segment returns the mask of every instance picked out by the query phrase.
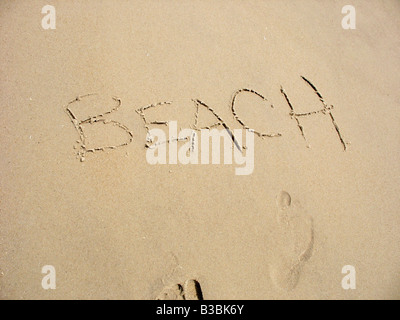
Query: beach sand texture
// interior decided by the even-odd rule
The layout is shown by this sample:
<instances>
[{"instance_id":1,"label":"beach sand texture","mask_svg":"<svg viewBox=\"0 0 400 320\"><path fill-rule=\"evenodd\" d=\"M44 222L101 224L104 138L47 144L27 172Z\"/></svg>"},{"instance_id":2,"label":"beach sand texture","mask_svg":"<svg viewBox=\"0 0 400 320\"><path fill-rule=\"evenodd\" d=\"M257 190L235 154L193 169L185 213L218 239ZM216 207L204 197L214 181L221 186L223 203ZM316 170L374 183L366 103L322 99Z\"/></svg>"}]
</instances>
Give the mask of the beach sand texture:
<instances>
[{"instance_id":1,"label":"beach sand texture","mask_svg":"<svg viewBox=\"0 0 400 320\"><path fill-rule=\"evenodd\" d=\"M356 30L342 29L342 8L348 1L287 0L277 1L121 1L5 1L0 2L0 88L1 154L0 205L0 299L155 299L159 296L198 299L194 284L199 284L203 299L400 299L400 147L400 2L395 0L351 1L356 10ZM254 171L249 175L235 175L236 164L149 164L146 159L146 130L155 127L168 131L170 121L177 121L178 128L222 126L221 121L232 130L246 126L266 136L254 135ZM56 29L43 30L41 8L49 3L56 9ZM342 268L347 265L356 267L356 290L342 289ZM57 289L42 289L42 266L55 266Z\"/></svg>"}]
</instances>

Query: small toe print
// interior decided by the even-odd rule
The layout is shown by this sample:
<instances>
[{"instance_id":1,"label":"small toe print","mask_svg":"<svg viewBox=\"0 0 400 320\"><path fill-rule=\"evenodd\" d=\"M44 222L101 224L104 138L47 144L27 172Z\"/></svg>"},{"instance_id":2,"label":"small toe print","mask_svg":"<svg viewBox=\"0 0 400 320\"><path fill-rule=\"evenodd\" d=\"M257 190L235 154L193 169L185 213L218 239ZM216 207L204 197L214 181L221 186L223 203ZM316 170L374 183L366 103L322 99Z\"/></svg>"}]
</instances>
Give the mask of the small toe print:
<instances>
[{"instance_id":1,"label":"small toe print","mask_svg":"<svg viewBox=\"0 0 400 320\"><path fill-rule=\"evenodd\" d=\"M276 200L277 204L278 207L282 210L284 210L291 206L291 197L289 193L285 191L281 191L279 195L278 195Z\"/></svg>"},{"instance_id":2,"label":"small toe print","mask_svg":"<svg viewBox=\"0 0 400 320\"><path fill-rule=\"evenodd\" d=\"M203 297L200 285L198 281L191 279L192 280L187 280L184 285L184 294L185 300L203 300Z\"/></svg>"},{"instance_id":3,"label":"small toe print","mask_svg":"<svg viewBox=\"0 0 400 320\"><path fill-rule=\"evenodd\" d=\"M201 288L199 282L195 280L191 279L186 281L183 285L177 284L164 288L160 294L156 298L156 300L203 300L203 296Z\"/></svg>"}]
</instances>

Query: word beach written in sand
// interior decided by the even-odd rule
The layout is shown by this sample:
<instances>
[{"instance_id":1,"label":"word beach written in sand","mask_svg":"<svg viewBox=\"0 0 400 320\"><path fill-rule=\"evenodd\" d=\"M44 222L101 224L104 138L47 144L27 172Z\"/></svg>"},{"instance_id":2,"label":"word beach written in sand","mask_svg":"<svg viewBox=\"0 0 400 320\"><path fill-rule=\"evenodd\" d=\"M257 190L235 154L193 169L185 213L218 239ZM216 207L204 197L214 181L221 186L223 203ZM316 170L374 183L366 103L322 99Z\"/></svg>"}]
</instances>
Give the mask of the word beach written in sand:
<instances>
[{"instance_id":1,"label":"word beach written in sand","mask_svg":"<svg viewBox=\"0 0 400 320\"><path fill-rule=\"evenodd\" d=\"M79 96L70 102L65 106L65 110L71 121L79 137L77 151L77 156L83 163L88 153L95 153L101 151L118 149L129 145L133 140L133 132L125 125L117 121L105 118L109 115L118 111L122 103L120 98L112 97L115 104L111 109L103 113L98 114L79 119L73 111L72 106L78 103L82 100L97 95L92 93ZM192 128L187 130L183 130L183 134L176 134L164 139L160 138L160 130L150 129L150 125L163 126L168 126L171 121L148 121L145 113L151 109L156 109L167 106L172 104L171 100L148 105L135 110L142 120L147 133L145 147L149 149L157 148L165 144L174 144L180 142L186 142L186 150L188 153L192 152L196 149L197 139L197 132L201 132L205 130L210 130L220 127L227 133L232 145L242 153L254 152L247 146L241 144L242 138L238 139L235 135L238 131L232 130L227 124L214 110L214 109L199 99L192 99L195 109L194 119ZM334 105L328 105L325 100L315 86L309 80L302 76L301 78L313 91L317 96L322 105L320 109L311 112L303 113L297 113L285 90L281 87L281 92L289 108L289 116L294 120L299 132L308 145L305 128L302 124L302 119L315 116L327 116L334 128L339 141L346 152L347 145L335 120L333 113ZM108 145L92 147L87 146L87 136L85 132L85 126L101 123L108 125L112 125L125 133L126 138L122 143L115 145ZM268 101L264 96L252 89L243 88L238 90L234 93L230 103L230 110L235 120L244 130L261 138L277 138L283 135L278 132L269 133L253 129L249 124L244 122L239 116L235 106L238 96L244 93L248 93L264 101ZM199 111L201 108L209 112L215 118L215 122L207 126L199 127L198 123L199 117ZM203 156L202 163L209 163ZM199 163L196 161L189 161L188 163ZM155 135L158 139L155 143ZM219 162L213 160L213 164Z\"/></svg>"}]
</instances>

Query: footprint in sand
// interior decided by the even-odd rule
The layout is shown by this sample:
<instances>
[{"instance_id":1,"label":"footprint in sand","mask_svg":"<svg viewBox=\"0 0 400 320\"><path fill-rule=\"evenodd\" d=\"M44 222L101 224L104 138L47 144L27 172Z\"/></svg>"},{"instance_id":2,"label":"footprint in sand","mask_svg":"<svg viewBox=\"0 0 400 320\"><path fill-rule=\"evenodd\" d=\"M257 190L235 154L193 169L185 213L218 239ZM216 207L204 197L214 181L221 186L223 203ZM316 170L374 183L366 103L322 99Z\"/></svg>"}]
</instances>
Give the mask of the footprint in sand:
<instances>
[{"instance_id":1,"label":"footprint in sand","mask_svg":"<svg viewBox=\"0 0 400 320\"><path fill-rule=\"evenodd\" d=\"M156 300L185 300L184 298L183 289L181 285L180 284L176 284L176 285L165 287L162 291L156 298Z\"/></svg>"},{"instance_id":2,"label":"footprint in sand","mask_svg":"<svg viewBox=\"0 0 400 320\"><path fill-rule=\"evenodd\" d=\"M282 191L277 197L276 202L278 208L277 213L277 227L274 236L274 242L276 245L270 267L270 275L273 282L279 288L289 291L294 289L297 285L304 265L311 257L314 244L314 230L312 217L306 214L302 209L299 203L293 203L291 196L286 191Z\"/></svg>"},{"instance_id":3,"label":"footprint in sand","mask_svg":"<svg viewBox=\"0 0 400 320\"><path fill-rule=\"evenodd\" d=\"M172 286L166 287L161 292L156 298L156 300L203 300L203 297L200 285L196 280L191 279L186 281L183 286L180 284L176 284Z\"/></svg>"},{"instance_id":4,"label":"footprint in sand","mask_svg":"<svg viewBox=\"0 0 400 320\"><path fill-rule=\"evenodd\" d=\"M184 294L185 300L203 300L203 296L199 282L195 280L191 279L192 280L187 280L184 285Z\"/></svg>"}]
</instances>

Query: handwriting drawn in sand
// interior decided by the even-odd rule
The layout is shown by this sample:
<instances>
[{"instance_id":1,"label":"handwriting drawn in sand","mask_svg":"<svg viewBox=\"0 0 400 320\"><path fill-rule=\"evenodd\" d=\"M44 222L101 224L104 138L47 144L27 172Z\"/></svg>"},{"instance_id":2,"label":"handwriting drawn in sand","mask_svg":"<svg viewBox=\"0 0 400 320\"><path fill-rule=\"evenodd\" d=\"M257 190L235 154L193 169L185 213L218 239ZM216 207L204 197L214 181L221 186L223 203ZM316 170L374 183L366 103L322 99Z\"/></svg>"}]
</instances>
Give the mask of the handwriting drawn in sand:
<instances>
[{"instance_id":1,"label":"handwriting drawn in sand","mask_svg":"<svg viewBox=\"0 0 400 320\"><path fill-rule=\"evenodd\" d=\"M111 150L119 148L127 145L131 143L133 139L133 135L131 131L124 125L116 121L104 118L104 116L108 115L118 110L121 105L121 101L119 98L113 97L113 99L117 104L110 110L101 114L94 115L87 118L83 120L78 120L72 110L71 112L70 106L84 98L97 94L85 94L87 95L78 96L75 100L70 101L66 107L66 111L70 119L79 135L79 139L77 142L79 143L78 150L77 154L81 161L84 161L87 153L93 153L99 151ZM84 127L82 127L86 124L92 124L100 122L106 125L113 125L118 127L122 130L126 132L127 138L126 142L119 145L111 146L103 146L92 148L86 148L86 140L87 138L85 134Z\"/></svg>"},{"instance_id":2,"label":"handwriting drawn in sand","mask_svg":"<svg viewBox=\"0 0 400 320\"><path fill-rule=\"evenodd\" d=\"M133 140L133 135L130 129L125 125L117 121L108 119L104 117L118 111L121 105L121 98L113 97L115 104L109 111L91 116L87 117L83 120L78 118L72 110L71 106L86 98L97 94L91 93L79 96L66 105L65 110L79 135L77 156L81 161L85 160L87 153L94 153L99 151L114 150L129 145ZM302 80L310 87L317 96L322 105L321 109L315 111L304 113L296 113L295 109L283 87L281 87L281 93L289 107L289 115L295 121L300 133L306 142L308 143L304 127L301 123L301 119L318 115L328 116L335 129L338 138L345 152L347 149L347 144L333 115L332 110L334 109L333 105L328 105L318 90L311 81L302 76ZM228 132L234 144L238 150L243 152L247 147L241 146L235 138L233 132L224 120L208 105L199 99L192 99L195 107L194 123L192 128L195 132L204 129L209 129L221 126ZM89 148L86 145L86 136L84 126L96 124L94 123L101 123L115 126L121 130L126 134L126 138L125 142L115 145L108 145ZM169 121L148 121L146 117L146 112L150 109L157 109L173 104L169 101L165 101L145 106L135 110L139 115L143 122L148 135L145 147L149 148L159 144L183 141L189 141L193 144L196 143L194 133L190 136L170 139L163 141L154 142L149 134L150 130L150 125L168 126ZM249 93L264 101L268 101L264 96L252 89L243 88L234 92L230 105L231 112L235 120L244 129L252 132L261 138L275 138L282 137L282 134L278 132L268 133L259 131L252 128L241 119L237 113L235 106L236 100L239 95L243 93ZM212 114L216 122L208 126L198 127L199 109L203 108Z\"/></svg>"}]
</instances>

